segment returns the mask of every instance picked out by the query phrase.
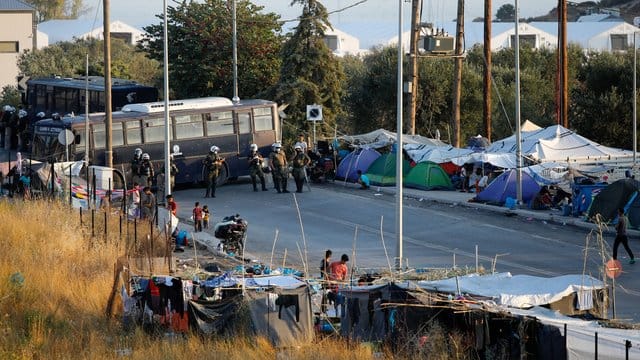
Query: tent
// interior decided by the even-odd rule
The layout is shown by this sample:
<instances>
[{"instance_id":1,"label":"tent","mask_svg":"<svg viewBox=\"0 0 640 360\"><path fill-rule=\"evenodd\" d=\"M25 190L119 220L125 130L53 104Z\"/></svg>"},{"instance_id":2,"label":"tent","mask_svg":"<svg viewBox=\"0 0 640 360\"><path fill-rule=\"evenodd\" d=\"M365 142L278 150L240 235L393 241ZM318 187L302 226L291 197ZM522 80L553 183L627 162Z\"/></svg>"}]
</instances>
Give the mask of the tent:
<instances>
[{"instance_id":1,"label":"tent","mask_svg":"<svg viewBox=\"0 0 640 360\"><path fill-rule=\"evenodd\" d=\"M396 184L396 153L386 153L377 158L369 167L366 174L370 181L371 185L382 186L391 186ZM410 165L407 160L403 159L403 176L407 174L410 169Z\"/></svg>"},{"instance_id":2,"label":"tent","mask_svg":"<svg viewBox=\"0 0 640 360\"><path fill-rule=\"evenodd\" d=\"M361 149L357 149L345 156L338 166L336 177L338 179L354 182L357 182L357 170L361 170L365 174L369 167L381 154L373 148L363 148Z\"/></svg>"},{"instance_id":3,"label":"tent","mask_svg":"<svg viewBox=\"0 0 640 360\"><path fill-rule=\"evenodd\" d=\"M492 181L487 187L474 198L474 201L501 205L505 203L507 197L516 198L516 178L517 176L515 168L505 172ZM527 172L523 171L521 179L522 189L522 202L527 203L533 199L540 189L540 186Z\"/></svg>"},{"instance_id":4,"label":"tent","mask_svg":"<svg viewBox=\"0 0 640 360\"><path fill-rule=\"evenodd\" d=\"M424 190L452 190L453 186L449 177L443 169L437 164L433 162L421 162L411 169L411 170L404 179L404 186Z\"/></svg>"},{"instance_id":5,"label":"tent","mask_svg":"<svg viewBox=\"0 0 640 360\"><path fill-rule=\"evenodd\" d=\"M628 178L619 180L609 185L597 194L588 210L588 218L593 219L596 214L600 214L605 222L613 221L617 216L617 209L627 207L627 206L640 189L640 182L633 179Z\"/></svg>"},{"instance_id":6,"label":"tent","mask_svg":"<svg viewBox=\"0 0 640 360\"><path fill-rule=\"evenodd\" d=\"M489 147L492 143L487 138L480 135L478 135L468 139L467 144L467 148L471 149L475 151L482 151Z\"/></svg>"},{"instance_id":7,"label":"tent","mask_svg":"<svg viewBox=\"0 0 640 360\"><path fill-rule=\"evenodd\" d=\"M355 147L364 148L364 147L371 148L381 148L395 143L397 138L397 134L383 129L379 129L368 133L356 135L347 135L339 137L339 139L348 143ZM438 139L427 138L419 135L403 135L403 143L408 144L422 144L436 146L446 146L447 144Z\"/></svg>"},{"instance_id":8,"label":"tent","mask_svg":"<svg viewBox=\"0 0 640 360\"><path fill-rule=\"evenodd\" d=\"M417 163L427 161L431 161L439 164L451 161L451 159L472 154L474 150L457 148L452 146L434 146L418 144L405 144L404 149L408 155L412 159Z\"/></svg>"}]
</instances>

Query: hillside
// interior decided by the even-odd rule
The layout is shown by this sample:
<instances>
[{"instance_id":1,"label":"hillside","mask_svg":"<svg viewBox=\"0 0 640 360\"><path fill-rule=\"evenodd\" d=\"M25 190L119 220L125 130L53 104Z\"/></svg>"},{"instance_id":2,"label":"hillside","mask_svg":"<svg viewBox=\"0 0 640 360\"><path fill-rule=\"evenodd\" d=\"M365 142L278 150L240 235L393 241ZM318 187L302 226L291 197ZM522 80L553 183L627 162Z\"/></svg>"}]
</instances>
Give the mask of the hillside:
<instances>
[{"instance_id":1,"label":"hillside","mask_svg":"<svg viewBox=\"0 0 640 360\"><path fill-rule=\"evenodd\" d=\"M574 2L568 2L567 9L567 18L569 22L576 21L580 16L587 15L592 13L605 12L609 10L619 9L621 17L627 22L633 23L634 17L640 16L640 0L603 0L599 2L594 1ZM540 16L527 19L530 21L557 21L557 8L552 8L547 14Z\"/></svg>"}]
</instances>

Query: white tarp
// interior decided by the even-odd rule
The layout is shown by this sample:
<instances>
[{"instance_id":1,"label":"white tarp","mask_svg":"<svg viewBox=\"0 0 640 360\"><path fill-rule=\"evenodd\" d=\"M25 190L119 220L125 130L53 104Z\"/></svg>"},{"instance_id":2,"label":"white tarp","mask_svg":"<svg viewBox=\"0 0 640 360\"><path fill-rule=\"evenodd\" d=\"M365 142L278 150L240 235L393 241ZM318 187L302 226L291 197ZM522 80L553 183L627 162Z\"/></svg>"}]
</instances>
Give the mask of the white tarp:
<instances>
[{"instance_id":1,"label":"white tarp","mask_svg":"<svg viewBox=\"0 0 640 360\"><path fill-rule=\"evenodd\" d=\"M530 131L521 131L521 148L523 156L529 157L535 160L544 161L571 162L602 161L630 161L634 154L630 151L603 146L576 133L559 125L554 125L546 128ZM515 154L517 146L516 139L516 134L504 139L493 142L485 151L489 153L510 153Z\"/></svg>"},{"instance_id":2,"label":"white tarp","mask_svg":"<svg viewBox=\"0 0 640 360\"><path fill-rule=\"evenodd\" d=\"M345 135L338 138L348 143L355 147L372 148L377 149L396 143L396 133L381 129L379 129L368 133L357 135ZM448 145L440 140L427 138L419 135L403 135L403 143L408 144L421 144L437 146L445 146Z\"/></svg>"},{"instance_id":3,"label":"white tarp","mask_svg":"<svg viewBox=\"0 0 640 360\"><path fill-rule=\"evenodd\" d=\"M632 343L629 352L629 359L640 359L640 331L604 327L596 321L586 321L566 316L546 308L537 307L528 310L518 309L506 309L513 314L534 317L545 324L556 326L564 334L564 325L567 324L567 349L568 359L596 359L610 360L625 359L625 341L628 340ZM595 335L596 331L598 335L598 357L595 356Z\"/></svg>"},{"instance_id":4,"label":"white tarp","mask_svg":"<svg viewBox=\"0 0 640 360\"><path fill-rule=\"evenodd\" d=\"M241 283L243 280L246 287L268 287L272 286L281 288L286 289L295 289L306 285L306 283L292 276L278 275L273 276L256 277L248 278L240 278L236 277L236 280Z\"/></svg>"},{"instance_id":5,"label":"white tarp","mask_svg":"<svg viewBox=\"0 0 640 360\"><path fill-rule=\"evenodd\" d=\"M468 155L473 153L474 150L458 148L449 145L447 146L438 146L419 144L405 144L404 149L410 158L417 163L429 161L436 163L445 163L450 161L454 158Z\"/></svg>"},{"instance_id":6,"label":"white tarp","mask_svg":"<svg viewBox=\"0 0 640 360\"><path fill-rule=\"evenodd\" d=\"M517 308L526 308L553 303L564 297L581 290L603 289L603 285L601 281L590 276L576 275L567 275L551 278L547 278L525 275L517 275L513 276L509 273L499 273L490 275L479 275L475 274L435 281L418 281L419 286L426 289L454 293L465 293L493 298L497 304Z\"/></svg>"},{"instance_id":7,"label":"white tarp","mask_svg":"<svg viewBox=\"0 0 640 360\"><path fill-rule=\"evenodd\" d=\"M454 164L461 166L467 163L488 163L494 166L502 168L509 169L516 168L517 165L515 155L510 153L498 153L482 152L480 153L472 153L468 155L463 156L451 159Z\"/></svg>"}]
</instances>

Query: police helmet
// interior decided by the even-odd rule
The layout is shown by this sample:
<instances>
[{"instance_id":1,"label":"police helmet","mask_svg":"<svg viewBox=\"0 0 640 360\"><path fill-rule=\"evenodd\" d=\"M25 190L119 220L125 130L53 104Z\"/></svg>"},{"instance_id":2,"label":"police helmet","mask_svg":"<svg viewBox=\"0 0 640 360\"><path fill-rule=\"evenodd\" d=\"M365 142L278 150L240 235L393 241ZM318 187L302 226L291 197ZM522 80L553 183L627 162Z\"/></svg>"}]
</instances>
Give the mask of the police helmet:
<instances>
[{"instance_id":1,"label":"police helmet","mask_svg":"<svg viewBox=\"0 0 640 360\"><path fill-rule=\"evenodd\" d=\"M282 146L280 142L275 142L277 143L273 143L275 144L273 145L275 149L280 149Z\"/></svg>"},{"instance_id":2,"label":"police helmet","mask_svg":"<svg viewBox=\"0 0 640 360\"><path fill-rule=\"evenodd\" d=\"M27 111L26 111L22 109L20 110L19 110L18 114L19 118L23 118L27 116Z\"/></svg>"},{"instance_id":3,"label":"police helmet","mask_svg":"<svg viewBox=\"0 0 640 360\"><path fill-rule=\"evenodd\" d=\"M212 147L211 145L210 152L215 153L216 153L220 150L219 147L218 147L214 145Z\"/></svg>"},{"instance_id":4,"label":"police helmet","mask_svg":"<svg viewBox=\"0 0 640 360\"><path fill-rule=\"evenodd\" d=\"M40 112L35 115L39 118L44 118L46 115L44 112Z\"/></svg>"},{"instance_id":5,"label":"police helmet","mask_svg":"<svg viewBox=\"0 0 640 360\"><path fill-rule=\"evenodd\" d=\"M143 155L142 153L142 160L150 160L150 157L148 153L144 153Z\"/></svg>"},{"instance_id":6,"label":"police helmet","mask_svg":"<svg viewBox=\"0 0 640 360\"><path fill-rule=\"evenodd\" d=\"M250 150L253 151L257 151L258 149L258 148L257 144L251 144L250 146Z\"/></svg>"},{"instance_id":7,"label":"police helmet","mask_svg":"<svg viewBox=\"0 0 640 360\"><path fill-rule=\"evenodd\" d=\"M6 105L3 107L3 111L7 112L11 112L15 111L15 107L14 109L11 105Z\"/></svg>"},{"instance_id":8,"label":"police helmet","mask_svg":"<svg viewBox=\"0 0 640 360\"><path fill-rule=\"evenodd\" d=\"M138 156L138 157L142 155L143 154L143 150L140 148L136 148L134 151L134 155Z\"/></svg>"}]
</instances>

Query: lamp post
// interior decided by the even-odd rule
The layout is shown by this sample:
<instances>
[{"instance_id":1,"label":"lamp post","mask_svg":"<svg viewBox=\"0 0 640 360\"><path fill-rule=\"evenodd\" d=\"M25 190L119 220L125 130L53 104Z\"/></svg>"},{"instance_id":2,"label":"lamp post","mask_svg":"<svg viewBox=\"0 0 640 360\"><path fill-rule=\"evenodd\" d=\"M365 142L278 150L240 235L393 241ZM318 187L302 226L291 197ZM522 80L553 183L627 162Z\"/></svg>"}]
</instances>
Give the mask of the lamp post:
<instances>
[{"instance_id":1,"label":"lamp post","mask_svg":"<svg viewBox=\"0 0 640 360\"><path fill-rule=\"evenodd\" d=\"M637 31L634 31L633 36L633 46L634 50L633 61L633 163L632 170L635 170L636 165L637 143L637 75L637 54L636 37Z\"/></svg>"},{"instance_id":2,"label":"lamp post","mask_svg":"<svg viewBox=\"0 0 640 360\"><path fill-rule=\"evenodd\" d=\"M164 116L165 128L164 151L164 195L171 195L170 168L170 127L169 102L169 89L168 66L168 30L167 7L167 0L163 0L164 20L163 38L164 54L164 65L163 69L164 85L164 110L165 108Z\"/></svg>"},{"instance_id":3,"label":"lamp post","mask_svg":"<svg viewBox=\"0 0 640 360\"><path fill-rule=\"evenodd\" d=\"M523 197L522 192L522 155L521 132L520 95L520 71L519 48L519 15L518 0L514 0L515 4L515 87L516 85L515 94L515 104L516 140L517 144L516 153L516 193L518 205L522 204Z\"/></svg>"},{"instance_id":4,"label":"lamp post","mask_svg":"<svg viewBox=\"0 0 640 360\"><path fill-rule=\"evenodd\" d=\"M402 77L403 71L403 58L404 54L402 33L403 27L403 0L399 0L399 17L398 38L397 93L397 108L396 161L396 234L397 238L396 257L396 269L401 271L403 259L403 198L402 159L403 116L402 112L403 108L403 81Z\"/></svg>"}]
</instances>

